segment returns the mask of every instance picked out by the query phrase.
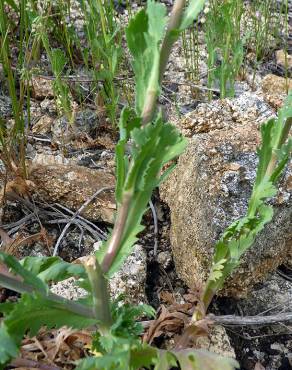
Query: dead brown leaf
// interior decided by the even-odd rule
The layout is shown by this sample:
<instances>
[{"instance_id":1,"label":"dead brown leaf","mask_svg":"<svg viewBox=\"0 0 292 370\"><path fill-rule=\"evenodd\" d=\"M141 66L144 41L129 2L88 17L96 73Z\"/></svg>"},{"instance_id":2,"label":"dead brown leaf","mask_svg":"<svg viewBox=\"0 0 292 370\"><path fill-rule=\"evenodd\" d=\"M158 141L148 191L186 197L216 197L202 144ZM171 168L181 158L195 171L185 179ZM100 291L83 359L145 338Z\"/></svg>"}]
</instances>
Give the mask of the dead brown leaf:
<instances>
[{"instance_id":1,"label":"dead brown leaf","mask_svg":"<svg viewBox=\"0 0 292 370\"><path fill-rule=\"evenodd\" d=\"M19 176L16 177L10 181L8 181L4 189L2 189L2 195L7 198L10 199L14 199L15 194L23 198L28 198L28 197L31 192L35 187L35 185L32 181L24 179L23 177Z\"/></svg>"},{"instance_id":2,"label":"dead brown leaf","mask_svg":"<svg viewBox=\"0 0 292 370\"><path fill-rule=\"evenodd\" d=\"M197 339L201 337L207 337L210 331L210 326L213 325L213 320L208 317L204 317L203 319L195 322L191 322L186 328L183 333L180 337L176 338L176 349L184 349L192 346L196 344Z\"/></svg>"},{"instance_id":3,"label":"dead brown leaf","mask_svg":"<svg viewBox=\"0 0 292 370\"><path fill-rule=\"evenodd\" d=\"M159 295L159 297L160 301L169 305L171 305L175 303L175 298L173 294L173 293L166 291L161 291Z\"/></svg>"},{"instance_id":4,"label":"dead brown leaf","mask_svg":"<svg viewBox=\"0 0 292 370\"><path fill-rule=\"evenodd\" d=\"M186 326L189 321L189 316L185 313L176 311L170 312L166 307L162 305L160 309L158 318L152 322L149 328L143 337L143 341L151 344L155 338L159 337L163 334L173 335L180 332Z\"/></svg>"},{"instance_id":5,"label":"dead brown leaf","mask_svg":"<svg viewBox=\"0 0 292 370\"><path fill-rule=\"evenodd\" d=\"M194 344L199 337L208 336L210 329L210 327L213 323L212 318L205 315L205 308L200 299L202 292L200 287L194 291L191 291L187 294L183 296L185 303L179 303L175 302L174 297L170 292L164 292L160 293L160 299L165 303L169 303L168 308L161 304L157 319L152 321L148 329L144 334L143 341L151 344L154 339L162 335L165 335L169 337L173 337L176 344L176 347L182 349ZM193 323L191 322L191 318L195 310L199 312L202 319Z\"/></svg>"},{"instance_id":6,"label":"dead brown leaf","mask_svg":"<svg viewBox=\"0 0 292 370\"><path fill-rule=\"evenodd\" d=\"M13 255L17 257L19 248L23 246L31 246L34 242L40 241L44 243L47 247L49 251L53 243L53 237L50 236L45 228L41 226L40 232L32 235L28 235L23 233L24 232L19 232L17 236L13 240L4 230L0 228L0 235L2 242L2 248L4 252Z\"/></svg>"},{"instance_id":7,"label":"dead brown leaf","mask_svg":"<svg viewBox=\"0 0 292 370\"><path fill-rule=\"evenodd\" d=\"M65 327L59 329L47 330L44 328L40 331L36 337L30 338L25 338L22 343L21 349L22 359L38 362L49 368L61 367L63 369L73 369L74 367L73 363L83 357L91 343L92 339L91 333L85 330L81 331L78 331Z\"/></svg>"},{"instance_id":8,"label":"dead brown leaf","mask_svg":"<svg viewBox=\"0 0 292 370\"><path fill-rule=\"evenodd\" d=\"M5 252L5 249L9 248L9 247L14 241L14 239L10 237L6 231L4 229L0 228L0 237L2 241L2 248Z\"/></svg>"},{"instance_id":9,"label":"dead brown leaf","mask_svg":"<svg viewBox=\"0 0 292 370\"><path fill-rule=\"evenodd\" d=\"M265 370L265 367L259 362L258 361L255 365L254 370Z\"/></svg>"}]
</instances>

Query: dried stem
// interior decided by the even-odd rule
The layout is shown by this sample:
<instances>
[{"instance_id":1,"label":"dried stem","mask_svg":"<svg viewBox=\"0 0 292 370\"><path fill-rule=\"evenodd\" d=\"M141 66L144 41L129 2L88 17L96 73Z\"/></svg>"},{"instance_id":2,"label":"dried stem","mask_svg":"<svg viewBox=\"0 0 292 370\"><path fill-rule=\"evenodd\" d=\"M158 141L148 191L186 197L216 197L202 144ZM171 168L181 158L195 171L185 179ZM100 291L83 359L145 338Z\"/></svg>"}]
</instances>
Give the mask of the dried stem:
<instances>
[{"instance_id":1,"label":"dried stem","mask_svg":"<svg viewBox=\"0 0 292 370\"><path fill-rule=\"evenodd\" d=\"M292 322L292 312L285 312L281 313L272 315L263 316L257 315L259 316L236 316L232 315L214 316L210 315L210 319L214 321L219 324L226 325L244 326L261 325L268 325L277 324L283 322L287 323Z\"/></svg>"},{"instance_id":2,"label":"dried stem","mask_svg":"<svg viewBox=\"0 0 292 370\"><path fill-rule=\"evenodd\" d=\"M28 368L33 369L33 368L41 370L61 370L61 368L53 365L49 365L38 361L30 360L23 358L21 358L19 357L10 362L9 366L13 366L13 368L18 368L16 369L23 368L21 369Z\"/></svg>"},{"instance_id":3,"label":"dried stem","mask_svg":"<svg viewBox=\"0 0 292 370\"><path fill-rule=\"evenodd\" d=\"M277 314L269 315L263 316L265 315L246 316L226 315L216 316L211 314L207 316L210 320L216 324L224 325L229 326L253 326L260 325L265 326L282 323L292 323L292 312L283 312ZM150 320L146 321L142 321L141 324L145 330L151 326L155 320Z\"/></svg>"},{"instance_id":4,"label":"dried stem","mask_svg":"<svg viewBox=\"0 0 292 370\"><path fill-rule=\"evenodd\" d=\"M87 199L77 211L73 214L71 218L63 229L55 245L53 253L53 256L56 256L58 254L59 246L67 231L76 218L77 217L84 211L87 207L101 192L112 189L112 187L103 187L94 193L91 197Z\"/></svg>"}]
</instances>

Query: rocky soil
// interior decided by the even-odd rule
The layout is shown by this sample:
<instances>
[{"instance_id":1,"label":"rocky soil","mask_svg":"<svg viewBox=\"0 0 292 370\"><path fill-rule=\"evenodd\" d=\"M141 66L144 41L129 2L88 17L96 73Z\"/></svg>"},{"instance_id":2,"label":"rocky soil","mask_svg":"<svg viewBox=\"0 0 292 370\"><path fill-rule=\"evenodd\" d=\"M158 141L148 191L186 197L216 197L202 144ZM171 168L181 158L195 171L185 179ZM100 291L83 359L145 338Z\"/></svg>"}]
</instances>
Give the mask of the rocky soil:
<instances>
[{"instance_id":1,"label":"rocky soil","mask_svg":"<svg viewBox=\"0 0 292 370\"><path fill-rule=\"evenodd\" d=\"M149 210L143 219L146 227L129 258L111 282L112 297L125 293L127 302L149 303L158 309L161 305L170 306L175 301L180 304L189 304L189 296L207 277L214 245L227 225L244 214L255 176L257 161L256 149L260 141L259 128L262 123L275 116L284 99L287 81L284 77L283 60L281 50L276 51L267 62L257 69L255 86L251 83L253 71L249 68L245 80L236 82L236 98L219 100L215 91L214 98L210 103L203 88L197 95L185 81L185 67L179 42L174 50L169 66L160 103L166 115L189 140L187 149L178 161L175 171L153 196L154 214ZM58 242L57 254L69 261L75 261L94 252L105 238L114 220L115 206L113 190L115 184L114 171L114 148L118 134L107 120L92 107L76 107L76 120L70 127L65 117L58 117L53 97L51 81L39 77L33 80L32 119L33 123L27 146L27 161L29 173L28 193L19 187L11 189L15 197L9 199L2 211L1 227L13 238L23 235L32 235L38 232L40 222L44 227L48 236L28 246L19 245L11 251L18 257L29 255L52 255ZM232 314L245 316L292 311L292 234L291 212L292 167L290 163L281 181L278 194L271 202L276 209L273 220L258 237L253 247L244 255L242 262L213 303L210 311L217 315ZM292 370L292 325L275 324L267 326L215 326L208 338L203 338L200 346L238 359L242 370ZM53 292L72 299L82 296L83 291L75 287L73 278L51 287ZM0 96L0 115L11 120L11 103L3 90ZM165 333L158 344L162 346L171 345L174 337ZM64 236L59 240L64 226L75 213L76 219ZM206 84L205 72L207 66L202 59L200 63L202 73L201 86ZM2 292L1 301L10 293ZM82 206L92 197L91 203L86 207ZM287 83L292 89L292 79ZM291 64L291 54L288 59Z\"/></svg>"}]
</instances>

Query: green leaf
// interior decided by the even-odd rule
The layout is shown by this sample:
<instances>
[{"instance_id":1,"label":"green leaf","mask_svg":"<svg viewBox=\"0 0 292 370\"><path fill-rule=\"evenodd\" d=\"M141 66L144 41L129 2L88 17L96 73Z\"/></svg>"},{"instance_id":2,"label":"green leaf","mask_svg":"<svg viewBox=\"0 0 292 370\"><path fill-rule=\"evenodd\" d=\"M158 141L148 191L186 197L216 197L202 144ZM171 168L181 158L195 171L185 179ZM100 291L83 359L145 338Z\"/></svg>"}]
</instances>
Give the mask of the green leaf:
<instances>
[{"instance_id":1,"label":"green leaf","mask_svg":"<svg viewBox=\"0 0 292 370\"><path fill-rule=\"evenodd\" d=\"M115 152L116 174L116 186L115 193L116 201L119 205L121 203L122 199L123 188L126 176L126 174L128 166L128 160L126 154L125 156L126 151L125 149L127 144L127 140L119 140L115 148Z\"/></svg>"},{"instance_id":2,"label":"green leaf","mask_svg":"<svg viewBox=\"0 0 292 370\"><path fill-rule=\"evenodd\" d=\"M226 229L220 240L216 245L213 260L213 264L207 284L205 289L212 289L212 294L222 287L225 280L238 265L242 254L252 246L256 237L263 229L266 224L272 220L273 214L273 210L272 206L264 204L266 200L272 197L277 193L276 182L282 174L290 156L292 147L291 138L287 139L292 121L292 92L290 92L284 105L280 110L278 119L271 119L261 127L262 143L258 151L259 160L256 178L251 197L249 201L247 215L236 221Z\"/></svg>"},{"instance_id":3,"label":"green leaf","mask_svg":"<svg viewBox=\"0 0 292 370\"><path fill-rule=\"evenodd\" d=\"M120 349L115 351L115 353L105 354L100 357L96 357L86 358L85 360L81 360L75 370L126 370L130 370L129 363L129 351L124 349Z\"/></svg>"},{"instance_id":4,"label":"green leaf","mask_svg":"<svg viewBox=\"0 0 292 370\"><path fill-rule=\"evenodd\" d=\"M132 64L135 75L136 91L136 111L139 117L141 115L145 102L145 98L150 90L154 95L158 95L159 91L159 74L160 52L160 47L161 41L165 32L166 22L166 10L165 6L152 0L148 0L146 12L144 9L137 13L134 18L130 21L126 31L126 37L128 46L133 58Z\"/></svg>"},{"instance_id":5,"label":"green leaf","mask_svg":"<svg viewBox=\"0 0 292 370\"><path fill-rule=\"evenodd\" d=\"M261 146L258 150L259 162L257 170L257 174L255 182L255 187L258 186L265 176L268 165L271 159L272 153L272 146L273 140L271 134L272 136L272 131L273 127L276 123L275 119L271 119L266 123L261 126L262 145Z\"/></svg>"},{"instance_id":6,"label":"green leaf","mask_svg":"<svg viewBox=\"0 0 292 370\"><path fill-rule=\"evenodd\" d=\"M156 362L157 360L158 350L155 348L145 343L141 343L141 345L136 347L137 348L132 348L131 353L131 369L140 369L142 368L151 369Z\"/></svg>"},{"instance_id":7,"label":"green leaf","mask_svg":"<svg viewBox=\"0 0 292 370\"><path fill-rule=\"evenodd\" d=\"M10 6L11 6L14 11L18 13L19 11L19 7L18 3L13 0L5 0L6 3Z\"/></svg>"},{"instance_id":8,"label":"green leaf","mask_svg":"<svg viewBox=\"0 0 292 370\"><path fill-rule=\"evenodd\" d=\"M131 340L112 336L107 336L107 338L99 336L97 342L95 342L94 349L98 356L96 357L88 358L79 362L76 370L118 370L122 370L133 369L131 366L131 354L132 350L141 347L140 340L134 339ZM107 351L103 350L105 346L109 350Z\"/></svg>"},{"instance_id":9,"label":"green leaf","mask_svg":"<svg viewBox=\"0 0 292 370\"><path fill-rule=\"evenodd\" d=\"M155 366L154 370L168 370L172 368L177 366L177 361L175 355L168 351L157 351L157 358L155 362Z\"/></svg>"},{"instance_id":10,"label":"green leaf","mask_svg":"<svg viewBox=\"0 0 292 370\"><path fill-rule=\"evenodd\" d=\"M112 315L114 323L111 328L111 331L114 336L132 339L142 334L143 328L141 324L136 320L140 317L144 316L151 318L155 317L156 312L151 306L143 304L139 305L121 304L120 300L117 300L114 304L112 308Z\"/></svg>"},{"instance_id":11,"label":"green leaf","mask_svg":"<svg viewBox=\"0 0 292 370\"><path fill-rule=\"evenodd\" d=\"M160 116L153 124L151 123L143 127L137 127L132 124L132 129L128 131L130 133L132 141L131 150L132 163L126 174L126 179L122 161L123 153L123 148L119 154L118 177L120 178L118 187L119 203L121 203L125 194L131 195L131 201L129 207L127 219L120 247L111 266L107 276L110 277L118 270L125 259L131 253L132 247L137 240L137 234L141 232L144 228L141 224L142 217L148 205L153 189L160 184L162 168L164 164L178 156L184 149L186 145L186 141L176 129L176 128L168 123L164 123ZM100 264L106 253L108 242L102 244L102 246L96 255ZM127 135L125 132L122 137Z\"/></svg>"},{"instance_id":12,"label":"green leaf","mask_svg":"<svg viewBox=\"0 0 292 370\"><path fill-rule=\"evenodd\" d=\"M73 276L86 278L86 273L83 265L79 264L72 264L64 261L58 257L27 257L20 261L20 264L28 271L32 273L40 279L45 282L58 282L66 279Z\"/></svg>"},{"instance_id":13,"label":"green leaf","mask_svg":"<svg viewBox=\"0 0 292 370\"><path fill-rule=\"evenodd\" d=\"M36 290L45 293L47 293L49 289L47 285L33 273L25 269L13 256L0 252L0 260L6 264L11 270L11 271L15 273L23 278L23 283L27 284Z\"/></svg>"},{"instance_id":14,"label":"green leaf","mask_svg":"<svg viewBox=\"0 0 292 370\"><path fill-rule=\"evenodd\" d=\"M96 320L87 318L69 311L61 304L55 303L36 293L32 294L28 294L24 293L17 303L14 305L13 309L5 318L1 323L0 332L0 338L1 349L4 348L3 352L0 357L0 363L4 363L10 358L15 355L15 349L19 346L24 334L28 334L32 336L36 335L38 331L42 326L46 326L48 329L52 328L66 326L78 329L84 328L95 324ZM1 339L6 342L1 343Z\"/></svg>"},{"instance_id":15,"label":"green leaf","mask_svg":"<svg viewBox=\"0 0 292 370\"><path fill-rule=\"evenodd\" d=\"M118 252L115 257L115 259L111 266L110 270L108 271L107 276L109 278L111 277L118 271L125 260L130 254L132 250L133 246L138 240L137 234L139 234L145 227L140 224L137 218L134 224L138 224L133 228L131 230L124 239L121 244ZM96 253L97 260L101 263L107 251L108 242L104 242L101 247ZM144 213L145 209L142 211L140 206L139 213ZM138 215L138 210L136 211L137 215ZM141 221L142 215L140 218L140 223ZM110 241L110 236L109 239Z\"/></svg>"},{"instance_id":16,"label":"green leaf","mask_svg":"<svg viewBox=\"0 0 292 370\"><path fill-rule=\"evenodd\" d=\"M152 354L152 356L156 364L155 366L155 370L169 370L179 364L180 368L184 370L232 370L239 367L238 363L234 359L223 357L211 352L203 350L187 349L183 350L175 350L169 351L157 350L157 356L156 360Z\"/></svg>"},{"instance_id":17,"label":"green leaf","mask_svg":"<svg viewBox=\"0 0 292 370\"><path fill-rule=\"evenodd\" d=\"M224 270L224 265L226 261L226 259L222 259L215 263L213 263L210 275L209 276L209 280L211 280L215 281L221 278L223 274L222 273L223 268Z\"/></svg>"},{"instance_id":18,"label":"green leaf","mask_svg":"<svg viewBox=\"0 0 292 370\"><path fill-rule=\"evenodd\" d=\"M5 325L1 324L0 329L0 364L4 364L6 363L13 358L17 357L19 350L18 345L9 334Z\"/></svg>"},{"instance_id":19,"label":"green leaf","mask_svg":"<svg viewBox=\"0 0 292 370\"><path fill-rule=\"evenodd\" d=\"M230 358L225 358L214 353L202 350L189 349L177 351L170 351L160 350L143 343L138 340L132 341L119 338L113 338L111 350L107 353L99 352L97 357L88 358L79 362L79 365L76 370L93 370L97 369L102 370L137 370L142 368L151 369L154 365L154 370L169 370L179 365L182 370L232 370L238 367L238 362Z\"/></svg>"},{"instance_id":20,"label":"green leaf","mask_svg":"<svg viewBox=\"0 0 292 370\"><path fill-rule=\"evenodd\" d=\"M281 148L282 149L277 150L277 153L278 163L272 174L270 178L270 180L274 183L279 180L279 178L289 160L292 149L292 138L289 138L287 144L283 144Z\"/></svg>"},{"instance_id":21,"label":"green leaf","mask_svg":"<svg viewBox=\"0 0 292 370\"><path fill-rule=\"evenodd\" d=\"M120 204L122 199L122 194L129 162L127 153L126 152L126 147L132 130L136 127L140 127L140 119L135 116L133 111L129 109L124 108L121 114L119 123L120 135L120 139L118 143L115 148L116 175L116 192L115 190L117 204Z\"/></svg>"},{"instance_id":22,"label":"green leaf","mask_svg":"<svg viewBox=\"0 0 292 370\"><path fill-rule=\"evenodd\" d=\"M15 306L16 302L11 302L7 301L5 302L0 304L0 312L5 315L9 314L14 308L14 304Z\"/></svg>"},{"instance_id":23,"label":"green leaf","mask_svg":"<svg viewBox=\"0 0 292 370\"><path fill-rule=\"evenodd\" d=\"M36 335L39 329L43 326L50 328L66 326L78 329L85 328L96 323L96 320L79 315L67 310L63 305L51 301L38 294L23 294L21 298L15 306L14 310L5 318L4 322L10 333L14 336L22 337L24 332L28 332L31 336Z\"/></svg>"},{"instance_id":24,"label":"green leaf","mask_svg":"<svg viewBox=\"0 0 292 370\"><path fill-rule=\"evenodd\" d=\"M267 180L266 176L264 176L264 177L259 184L255 185L249 202L248 215L250 217L255 215L258 208L262 204L265 199L273 197L277 192L276 188L271 181Z\"/></svg>"},{"instance_id":25,"label":"green leaf","mask_svg":"<svg viewBox=\"0 0 292 370\"><path fill-rule=\"evenodd\" d=\"M184 13L180 27L180 31L182 31L191 25L191 24L197 17L200 12L203 8L205 3L205 0L190 0L188 5Z\"/></svg>"},{"instance_id":26,"label":"green leaf","mask_svg":"<svg viewBox=\"0 0 292 370\"><path fill-rule=\"evenodd\" d=\"M52 69L54 73L57 77L60 77L61 73L62 73L65 66L67 62L66 57L63 51L59 49L54 49L50 51L52 52L51 53L50 62L51 60Z\"/></svg>"},{"instance_id":27,"label":"green leaf","mask_svg":"<svg viewBox=\"0 0 292 370\"><path fill-rule=\"evenodd\" d=\"M148 32L151 37L157 43L159 43L162 39L165 32L166 20L166 10L165 5L154 1L155 0L148 0L147 6L148 26Z\"/></svg>"}]
</instances>

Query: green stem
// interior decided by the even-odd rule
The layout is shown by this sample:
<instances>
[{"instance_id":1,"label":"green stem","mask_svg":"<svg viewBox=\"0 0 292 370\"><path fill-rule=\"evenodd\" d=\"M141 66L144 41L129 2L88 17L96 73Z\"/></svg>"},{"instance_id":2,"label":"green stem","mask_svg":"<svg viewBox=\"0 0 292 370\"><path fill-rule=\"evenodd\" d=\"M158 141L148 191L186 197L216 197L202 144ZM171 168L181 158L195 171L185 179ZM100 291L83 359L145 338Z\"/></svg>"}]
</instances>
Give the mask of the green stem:
<instances>
[{"instance_id":1,"label":"green stem","mask_svg":"<svg viewBox=\"0 0 292 370\"><path fill-rule=\"evenodd\" d=\"M177 40L178 34L173 32L179 28L181 22L185 4L187 2L184 0L175 0L168 24L165 36L162 43L160 55L159 68L159 84L161 84L167 64L173 43ZM142 110L142 125L145 125L151 121L153 117L156 107L157 102L158 92L156 88L150 88L147 92L143 109Z\"/></svg>"},{"instance_id":2,"label":"green stem","mask_svg":"<svg viewBox=\"0 0 292 370\"><path fill-rule=\"evenodd\" d=\"M111 239L108 246L106 254L102 262L102 269L104 273L108 272L117 254L121 244L124 230L128 216L128 212L132 199L132 192L125 192L123 195L123 201L119 208ZM172 46L177 37L173 37L173 31L179 28L185 4L185 0L175 0L169 21L165 37L162 44L160 57L159 74L160 82L161 82L168 60ZM142 117L142 124L145 125L151 122L156 108L158 92L150 88L146 95ZM129 169L132 165L131 163Z\"/></svg>"},{"instance_id":3,"label":"green stem","mask_svg":"<svg viewBox=\"0 0 292 370\"><path fill-rule=\"evenodd\" d=\"M132 192L124 192L123 196L123 200L119 208L112 235L111 239L108 246L106 254L102 262L102 269L104 273L108 272L120 247L125 227L127 221L128 213L132 198Z\"/></svg>"},{"instance_id":4,"label":"green stem","mask_svg":"<svg viewBox=\"0 0 292 370\"><path fill-rule=\"evenodd\" d=\"M35 292L36 293L40 294L45 298L56 303L61 307L78 315L94 319L95 317L93 314L91 309L82 304L71 301L53 293L49 292L45 292L38 290L31 286L25 283L20 281L17 277L12 276L8 276L5 274L0 273L0 285L19 293L27 293L31 294Z\"/></svg>"},{"instance_id":5,"label":"green stem","mask_svg":"<svg viewBox=\"0 0 292 370\"><path fill-rule=\"evenodd\" d=\"M108 292L107 282L103 274L103 272L95 257L96 256L90 256L84 264L91 285L93 301L93 313L95 317L99 322L99 330L104 334L108 333L112 324L112 319L110 309L110 298Z\"/></svg>"}]
</instances>

